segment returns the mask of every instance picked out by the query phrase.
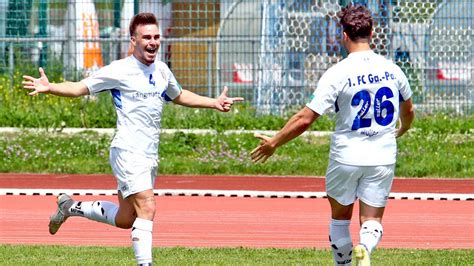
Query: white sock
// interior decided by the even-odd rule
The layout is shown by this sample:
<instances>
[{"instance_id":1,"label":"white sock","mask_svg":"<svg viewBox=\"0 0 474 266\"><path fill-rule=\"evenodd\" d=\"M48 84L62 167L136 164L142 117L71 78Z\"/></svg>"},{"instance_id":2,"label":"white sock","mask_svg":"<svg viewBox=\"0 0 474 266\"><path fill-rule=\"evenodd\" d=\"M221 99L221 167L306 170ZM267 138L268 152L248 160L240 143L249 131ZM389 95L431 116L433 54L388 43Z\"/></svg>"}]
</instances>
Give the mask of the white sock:
<instances>
[{"instance_id":1,"label":"white sock","mask_svg":"<svg viewBox=\"0 0 474 266\"><path fill-rule=\"evenodd\" d=\"M144 264L146 265L152 263L152 239L153 221L147 220L146 219L136 218L132 227L131 238L132 236L132 243L135 255L136 260L138 265Z\"/></svg>"},{"instance_id":2,"label":"white sock","mask_svg":"<svg viewBox=\"0 0 474 266\"><path fill-rule=\"evenodd\" d=\"M71 216L80 216L85 217L92 220L108 224L115 226L115 218L118 211L118 205L114 203L105 201L93 201L85 202L77 201L71 206L69 210Z\"/></svg>"},{"instance_id":3,"label":"white sock","mask_svg":"<svg viewBox=\"0 0 474 266\"><path fill-rule=\"evenodd\" d=\"M350 224L351 220L337 220L331 219L329 234L329 239L331 244L334 262L334 265L351 265L352 257L352 249L353 245L349 229Z\"/></svg>"},{"instance_id":4,"label":"white sock","mask_svg":"<svg viewBox=\"0 0 474 266\"><path fill-rule=\"evenodd\" d=\"M383 229L382 225L378 222L374 220L370 220L363 223L360 230L360 243L364 245L370 253L374 250L381 239L383 234Z\"/></svg>"}]
</instances>

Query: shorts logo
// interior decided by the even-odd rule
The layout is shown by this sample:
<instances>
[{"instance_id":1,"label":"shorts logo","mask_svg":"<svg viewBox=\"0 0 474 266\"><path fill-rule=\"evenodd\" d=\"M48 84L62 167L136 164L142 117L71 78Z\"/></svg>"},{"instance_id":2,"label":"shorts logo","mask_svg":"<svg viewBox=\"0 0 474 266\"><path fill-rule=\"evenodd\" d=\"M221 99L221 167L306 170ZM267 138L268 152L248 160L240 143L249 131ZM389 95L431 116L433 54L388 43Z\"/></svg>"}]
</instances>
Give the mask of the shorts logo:
<instances>
[{"instance_id":1,"label":"shorts logo","mask_svg":"<svg viewBox=\"0 0 474 266\"><path fill-rule=\"evenodd\" d=\"M124 185L121 187L121 191L128 191L128 189L129 189L127 185Z\"/></svg>"}]
</instances>

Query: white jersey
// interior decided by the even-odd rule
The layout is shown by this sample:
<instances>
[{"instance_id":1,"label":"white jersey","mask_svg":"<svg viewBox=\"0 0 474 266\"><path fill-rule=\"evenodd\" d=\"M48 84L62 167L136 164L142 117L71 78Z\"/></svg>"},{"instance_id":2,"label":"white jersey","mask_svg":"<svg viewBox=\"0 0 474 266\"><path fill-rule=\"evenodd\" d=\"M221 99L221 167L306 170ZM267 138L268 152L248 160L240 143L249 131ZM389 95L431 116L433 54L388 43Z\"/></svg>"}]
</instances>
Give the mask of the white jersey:
<instances>
[{"instance_id":1,"label":"white jersey","mask_svg":"<svg viewBox=\"0 0 474 266\"><path fill-rule=\"evenodd\" d=\"M176 98L181 92L181 88L167 65L162 62L156 62L148 66L139 62L133 55L126 58L115 61L108 65L102 68L90 77L83 80L92 95L104 91L110 91L116 109L117 117L117 131L110 147L117 147L126 150L142 154L148 157L157 158L158 153L160 126L163 104Z\"/></svg>"},{"instance_id":2,"label":"white jersey","mask_svg":"<svg viewBox=\"0 0 474 266\"><path fill-rule=\"evenodd\" d=\"M315 91L307 107L321 115L334 108L336 115L336 127L331 141L330 158L344 164L365 166L386 165L396 163L396 148L395 129L399 116L399 102L409 99L412 94L407 78L397 65L372 51L351 52L348 57L329 69L321 78Z\"/></svg>"}]
</instances>

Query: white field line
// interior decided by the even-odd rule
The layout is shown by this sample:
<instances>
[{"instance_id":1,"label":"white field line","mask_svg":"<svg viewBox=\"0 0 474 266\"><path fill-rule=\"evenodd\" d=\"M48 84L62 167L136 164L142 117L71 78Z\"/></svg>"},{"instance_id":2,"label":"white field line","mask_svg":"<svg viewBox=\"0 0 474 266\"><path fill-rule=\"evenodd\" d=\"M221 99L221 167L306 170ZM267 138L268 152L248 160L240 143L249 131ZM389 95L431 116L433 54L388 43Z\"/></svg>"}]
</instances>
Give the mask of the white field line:
<instances>
[{"instance_id":1,"label":"white field line","mask_svg":"<svg viewBox=\"0 0 474 266\"><path fill-rule=\"evenodd\" d=\"M247 197L270 198L326 198L326 192L320 192L268 191L234 190L208 190L164 189L157 189L153 192L158 196L200 196L223 197ZM71 195L105 195L110 196L117 195L117 190L81 189L26 189L4 188L0 188L0 196L11 195L27 195L50 196L56 196L63 193ZM437 193L390 193L389 197L390 199L425 200L445 200L468 201L474 200L474 194L459 194Z\"/></svg>"},{"instance_id":2,"label":"white field line","mask_svg":"<svg viewBox=\"0 0 474 266\"><path fill-rule=\"evenodd\" d=\"M50 129L28 128L0 127L0 133L18 133L24 131L36 133L47 132L58 133L71 134L75 134L87 131L92 131L101 134L113 135L115 132L115 128L54 128ZM199 135L212 134L217 134L217 130L205 129L161 129L161 133L166 134L173 134L177 132L182 132L186 134L190 134L191 133ZM224 131L224 135L237 134L253 134L257 133L267 135L273 135L277 133L277 131L267 130L228 130ZM303 135L318 136L327 136L333 133L330 131L310 131L302 133Z\"/></svg>"}]
</instances>

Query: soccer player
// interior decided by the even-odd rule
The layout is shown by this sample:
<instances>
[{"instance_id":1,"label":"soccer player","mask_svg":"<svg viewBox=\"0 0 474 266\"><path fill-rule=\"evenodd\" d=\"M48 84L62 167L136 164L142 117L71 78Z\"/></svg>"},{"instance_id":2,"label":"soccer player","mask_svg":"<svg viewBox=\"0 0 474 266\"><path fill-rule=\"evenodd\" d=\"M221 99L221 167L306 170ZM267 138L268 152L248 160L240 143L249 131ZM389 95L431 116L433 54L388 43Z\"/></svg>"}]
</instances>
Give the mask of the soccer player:
<instances>
[{"instance_id":1,"label":"soccer player","mask_svg":"<svg viewBox=\"0 0 474 266\"><path fill-rule=\"evenodd\" d=\"M265 162L275 151L280 146L295 138L307 130L317 118L334 108L336 126L331 141L329 160L326 176L326 190L331 209L331 217L329 235L335 265L351 265L353 253L357 265L370 265L370 255L381 239L383 233L382 218L393 180L397 148L396 138L401 137L411 126L414 116L414 111L411 99L412 92L406 77L399 67L390 61L372 51L369 44L372 33L373 21L370 11L360 5L349 5L338 14L343 31L342 42L349 53L348 57L326 71L320 80L309 102L296 114L285 125L274 137L256 134L261 143L251 152L251 157L254 162ZM354 203L359 198L360 243L353 249L353 244L349 229Z\"/></svg>"},{"instance_id":2,"label":"soccer player","mask_svg":"<svg viewBox=\"0 0 474 266\"><path fill-rule=\"evenodd\" d=\"M163 104L169 100L177 104L190 107L212 108L222 112L228 112L234 102L243 101L241 97L229 98L225 86L221 95L215 99L198 95L182 88L166 64L155 60L160 43L160 37L157 19L152 13L140 13L133 17L130 24L131 45L134 53L124 59L115 61L99 70L93 75L78 82L50 83L43 70L39 68L40 78L24 76L23 88L31 90L30 95L45 93L67 97L75 97L107 91L111 92L117 115L117 131L111 144L109 161L118 184L118 205L112 202L102 201L79 202L64 194L57 197L58 208L50 218L49 232L54 235L69 216L79 216L125 229L132 228L131 238L137 265L152 265L152 241L153 221L156 209L153 188L158 166L158 145Z\"/></svg>"}]
</instances>

